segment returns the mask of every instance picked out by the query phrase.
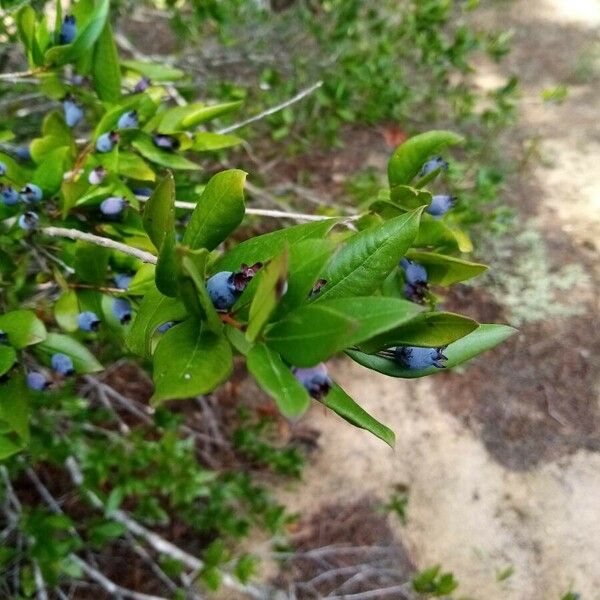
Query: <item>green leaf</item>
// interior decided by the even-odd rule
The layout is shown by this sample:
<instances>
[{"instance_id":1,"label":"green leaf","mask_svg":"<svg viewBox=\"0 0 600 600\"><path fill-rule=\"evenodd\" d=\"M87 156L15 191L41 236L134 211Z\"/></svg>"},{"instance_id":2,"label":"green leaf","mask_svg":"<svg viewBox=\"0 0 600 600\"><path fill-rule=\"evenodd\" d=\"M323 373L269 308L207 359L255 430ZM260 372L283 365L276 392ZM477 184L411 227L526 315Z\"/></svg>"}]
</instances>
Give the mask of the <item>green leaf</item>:
<instances>
[{"instance_id":1,"label":"green leaf","mask_svg":"<svg viewBox=\"0 0 600 600\"><path fill-rule=\"evenodd\" d=\"M193 249L205 247L209 250L213 250L235 230L242 221L245 213L244 196L243 192L246 174L243 170L231 169L216 174L208 182L193 212L183 237L183 243Z\"/></svg>"},{"instance_id":2,"label":"green leaf","mask_svg":"<svg viewBox=\"0 0 600 600\"><path fill-rule=\"evenodd\" d=\"M156 177L155 173L146 162L141 157L136 154L120 150L119 154L118 167L118 174L134 179L145 181L154 181Z\"/></svg>"},{"instance_id":3,"label":"green leaf","mask_svg":"<svg viewBox=\"0 0 600 600\"><path fill-rule=\"evenodd\" d=\"M110 23L106 22L99 38L94 48L92 72L93 77L94 87L100 100L108 102L115 102L119 100L121 96L121 76L117 50L112 30Z\"/></svg>"},{"instance_id":4,"label":"green leaf","mask_svg":"<svg viewBox=\"0 0 600 600\"><path fill-rule=\"evenodd\" d=\"M430 131L411 138L399 146L394 152L388 164L388 180L391 188L398 185L408 185L418 173L425 162L432 156L447 146L462 143L464 138L454 133L446 131Z\"/></svg>"},{"instance_id":5,"label":"green leaf","mask_svg":"<svg viewBox=\"0 0 600 600\"><path fill-rule=\"evenodd\" d=\"M15 348L20 349L30 345L36 344L46 339L47 334L46 329L43 323L32 311L20 309L0 315L0 331L6 332L10 344Z\"/></svg>"},{"instance_id":6,"label":"green leaf","mask_svg":"<svg viewBox=\"0 0 600 600\"><path fill-rule=\"evenodd\" d=\"M75 370L78 374L83 374L97 372L103 370L103 367L85 346L69 336L55 333L49 333L44 341L35 347L39 354L46 358L47 362L49 363L51 356L56 353L63 353L67 355L72 359Z\"/></svg>"},{"instance_id":7,"label":"green leaf","mask_svg":"<svg viewBox=\"0 0 600 600\"><path fill-rule=\"evenodd\" d=\"M375 419L355 402L342 388L335 384L326 396L320 400L323 404L335 412L344 419L355 426L370 432L393 448L395 444L395 435L393 431Z\"/></svg>"},{"instance_id":8,"label":"green leaf","mask_svg":"<svg viewBox=\"0 0 600 600\"><path fill-rule=\"evenodd\" d=\"M432 194L430 192L405 185L398 185L390 188L390 201L398 206L405 208L410 209L425 205L430 205L432 198Z\"/></svg>"},{"instance_id":9,"label":"green leaf","mask_svg":"<svg viewBox=\"0 0 600 600\"><path fill-rule=\"evenodd\" d=\"M76 292L73 290L69 290L64 292L58 299L54 305L54 312L55 320L62 329L68 332L73 332L78 330L78 326L79 304Z\"/></svg>"},{"instance_id":10,"label":"green leaf","mask_svg":"<svg viewBox=\"0 0 600 600\"><path fill-rule=\"evenodd\" d=\"M153 358L155 391L151 399L151 404L156 405L166 400L187 398L201 394L208 393L227 380L233 370L233 359L230 345L224 337L207 330L196 319L190 319L170 329L163 335L158 344Z\"/></svg>"},{"instance_id":11,"label":"green leaf","mask_svg":"<svg viewBox=\"0 0 600 600\"><path fill-rule=\"evenodd\" d=\"M236 271L242 263L251 264L258 262L265 262L282 251L287 244L290 248L306 239L320 239L326 236L330 229L338 222L335 218L329 220L313 222L294 226L251 238L237 245L218 260L214 268L214 272L225 270Z\"/></svg>"},{"instance_id":12,"label":"green leaf","mask_svg":"<svg viewBox=\"0 0 600 600\"><path fill-rule=\"evenodd\" d=\"M76 242L75 257L75 271L80 281L92 284L99 284L103 283L106 277L106 273L110 252L108 249L91 243L80 240Z\"/></svg>"},{"instance_id":13,"label":"green leaf","mask_svg":"<svg viewBox=\"0 0 600 600\"><path fill-rule=\"evenodd\" d=\"M286 248L280 255L270 261L268 265L262 269L258 276L258 283L252 303L250 307L248 324L246 334L247 339L251 342L255 341L262 331L276 307L285 290L288 262L288 253Z\"/></svg>"},{"instance_id":14,"label":"green leaf","mask_svg":"<svg viewBox=\"0 0 600 600\"><path fill-rule=\"evenodd\" d=\"M110 0L98 0L90 17L85 26L71 44L52 47L45 52L45 64L52 65L60 66L74 61L90 51L100 36L107 20L110 4Z\"/></svg>"},{"instance_id":15,"label":"green leaf","mask_svg":"<svg viewBox=\"0 0 600 600\"><path fill-rule=\"evenodd\" d=\"M36 22L34 9L29 5L25 5L17 11L15 18L15 23L17 28L17 32L21 41L25 47L26 51L30 53L35 35L35 28Z\"/></svg>"},{"instance_id":16,"label":"green leaf","mask_svg":"<svg viewBox=\"0 0 600 600\"><path fill-rule=\"evenodd\" d=\"M448 357L446 367L450 368L458 365L498 345L516 333L515 329L505 325L483 324L470 334L449 345L444 351L444 355ZM436 373L441 370L435 367L415 370L408 369L398 364L393 360L376 355L370 355L359 351L347 350L346 353L355 361L368 368L393 377L408 378L417 378Z\"/></svg>"},{"instance_id":17,"label":"green leaf","mask_svg":"<svg viewBox=\"0 0 600 600\"><path fill-rule=\"evenodd\" d=\"M349 337L360 327L358 322L335 311L319 304L309 304L301 307L289 313L283 320L276 323L266 331L265 337L267 344L282 355L290 364L300 367L311 367L327 359L335 353L347 347Z\"/></svg>"},{"instance_id":18,"label":"green leaf","mask_svg":"<svg viewBox=\"0 0 600 600\"><path fill-rule=\"evenodd\" d=\"M145 133L139 132L131 143L132 145L142 156L155 163L165 167L177 170L198 170L200 166L177 153L158 148L154 143L151 137Z\"/></svg>"},{"instance_id":19,"label":"green leaf","mask_svg":"<svg viewBox=\"0 0 600 600\"><path fill-rule=\"evenodd\" d=\"M29 393L21 376L14 376L1 388L0 397L0 421L7 424L11 431L17 434L23 442L29 442L29 425L30 409L28 401Z\"/></svg>"},{"instance_id":20,"label":"green leaf","mask_svg":"<svg viewBox=\"0 0 600 600\"><path fill-rule=\"evenodd\" d=\"M153 288L144 297L141 303L136 316L130 328L125 341L129 349L138 356L147 357L151 356L151 341L157 327L169 321L179 321L185 319L188 315L187 311L180 299L171 298L161 294L158 290Z\"/></svg>"},{"instance_id":21,"label":"green leaf","mask_svg":"<svg viewBox=\"0 0 600 600\"><path fill-rule=\"evenodd\" d=\"M448 345L476 330L478 326L477 322L461 315L445 312L429 312L414 316L405 323L393 329L372 337L363 342L357 342L363 351L369 353L399 345L430 347L439 347Z\"/></svg>"},{"instance_id":22,"label":"green leaf","mask_svg":"<svg viewBox=\"0 0 600 600\"><path fill-rule=\"evenodd\" d=\"M128 295L144 295L154 287L155 271L155 266L150 264L143 264L138 270L129 285L127 291Z\"/></svg>"},{"instance_id":23,"label":"green leaf","mask_svg":"<svg viewBox=\"0 0 600 600\"><path fill-rule=\"evenodd\" d=\"M175 232L171 231L166 236L163 242L159 253L155 270L155 277L156 285L160 292L168 296L173 297L178 296L178 287L177 283L179 275L179 266L177 261L176 252L177 245L176 241Z\"/></svg>"},{"instance_id":24,"label":"green leaf","mask_svg":"<svg viewBox=\"0 0 600 600\"><path fill-rule=\"evenodd\" d=\"M18 358L15 350L13 347L0 344L0 377L10 370Z\"/></svg>"},{"instance_id":25,"label":"green leaf","mask_svg":"<svg viewBox=\"0 0 600 600\"><path fill-rule=\"evenodd\" d=\"M145 205L142 220L144 228L157 250L161 250L160 249L166 236L174 231L175 219L175 183L172 174L169 172L159 183Z\"/></svg>"},{"instance_id":26,"label":"green leaf","mask_svg":"<svg viewBox=\"0 0 600 600\"><path fill-rule=\"evenodd\" d=\"M122 60L121 65L127 69L133 71L149 78L154 81L171 81L183 78L185 74L183 71L163 64L139 61L135 60Z\"/></svg>"},{"instance_id":27,"label":"green leaf","mask_svg":"<svg viewBox=\"0 0 600 600\"><path fill-rule=\"evenodd\" d=\"M33 182L40 186L46 193L53 194L59 190L63 181L63 173L70 168L71 160L71 148L63 146L57 148L45 155L44 159L38 166L33 176Z\"/></svg>"},{"instance_id":28,"label":"green leaf","mask_svg":"<svg viewBox=\"0 0 600 600\"><path fill-rule=\"evenodd\" d=\"M243 139L233 135L227 135L210 132L199 132L194 137L194 141L192 147L193 150L201 152L204 151L217 151L237 145L243 142Z\"/></svg>"},{"instance_id":29,"label":"green leaf","mask_svg":"<svg viewBox=\"0 0 600 600\"><path fill-rule=\"evenodd\" d=\"M327 282L315 301L319 302L327 298L346 296L367 296L380 289L387 276L396 266L413 242L418 232L419 223L422 207L359 233L351 237L330 262L323 273L323 277Z\"/></svg>"},{"instance_id":30,"label":"green leaf","mask_svg":"<svg viewBox=\"0 0 600 600\"><path fill-rule=\"evenodd\" d=\"M188 104L184 106L180 106L169 109L163 113L158 129L159 132L167 134L190 129L197 125L233 111L240 107L241 102L231 102L208 106L202 103Z\"/></svg>"},{"instance_id":31,"label":"green leaf","mask_svg":"<svg viewBox=\"0 0 600 600\"><path fill-rule=\"evenodd\" d=\"M310 398L306 389L294 376L288 367L277 353L273 351L264 344L260 343L252 347L247 356L247 365L248 369L262 389L275 400L282 414L289 418L296 418L302 415L310 405Z\"/></svg>"},{"instance_id":32,"label":"green leaf","mask_svg":"<svg viewBox=\"0 0 600 600\"><path fill-rule=\"evenodd\" d=\"M470 262L462 259L430 252L422 252L411 250L407 253L407 258L417 262L426 268L429 282L441 285L449 285L470 279L479 275L487 270L488 266L478 263Z\"/></svg>"}]
</instances>

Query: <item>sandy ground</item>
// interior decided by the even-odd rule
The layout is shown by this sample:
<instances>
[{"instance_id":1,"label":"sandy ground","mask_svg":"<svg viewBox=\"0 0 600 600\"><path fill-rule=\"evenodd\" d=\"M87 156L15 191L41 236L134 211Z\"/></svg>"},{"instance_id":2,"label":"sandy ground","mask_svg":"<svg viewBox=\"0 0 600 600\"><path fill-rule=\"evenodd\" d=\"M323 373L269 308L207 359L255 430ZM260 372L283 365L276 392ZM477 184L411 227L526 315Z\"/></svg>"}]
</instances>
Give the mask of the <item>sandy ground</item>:
<instances>
[{"instance_id":1,"label":"sandy ground","mask_svg":"<svg viewBox=\"0 0 600 600\"><path fill-rule=\"evenodd\" d=\"M571 588L587 600L600 600L600 453L578 448L551 459L539 461L527 469L510 469L489 452L476 428L447 411L436 378L412 383L381 377L345 360L332 367L334 376L358 402L396 431L398 442L394 452L366 433L353 429L333 415L324 418L321 410L314 410L308 419L322 431L321 449L305 473L303 485L281 493L291 508L310 512L321 503L346 502L370 492L386 498L397 483L409 486L410 496L407 525L396 530L420 569L438 563L453 571L461 584L457 596L483 600L558 600ZM518 73L522 88L521 133L523 139L540 139L541 162L532 173L537 207L537 224L545 236L565 237L585 263L599 270L600 230L600 130L598 126L599 94L597 77L579 78L574 76L599 38L600 4L597 0L523 0L507 5L495 24L515 28L515 51L504 69ZM569 85L569 95L563 104L542 104L539 92L562 83ZM598 372L586 401L597 411L599 389ZM482 85L499 77L490 65L481 77ZM509 566L515 573L500 583L497 574Z\"/></svg>"}]
</instances>

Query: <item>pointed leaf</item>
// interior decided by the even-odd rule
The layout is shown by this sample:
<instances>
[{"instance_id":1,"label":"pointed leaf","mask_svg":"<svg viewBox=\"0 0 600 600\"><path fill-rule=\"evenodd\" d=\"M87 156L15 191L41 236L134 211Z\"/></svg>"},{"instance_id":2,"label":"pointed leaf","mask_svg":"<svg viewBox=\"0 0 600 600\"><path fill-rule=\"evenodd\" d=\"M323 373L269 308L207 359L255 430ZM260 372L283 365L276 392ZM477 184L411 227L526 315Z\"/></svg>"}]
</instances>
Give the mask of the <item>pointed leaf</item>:
<instances>
[{"instance_id":1,"label":"pointed leaf","mask_svg":"<svg viewBox=\"0 0 600 600\"><path fill-rule=\"evenodd\" d=\"M120 66L118 60L118 54L112 30L110 23L106 22L94 48L94 56L92 65L92 71L94 86L100 100L108 102L115 102L119 100L121 96L121 79Z\"/></svg>"},{"instance_id":2,"label":"pointed leaf","mask_svg":"<svg viewBox=\"0 0 600 600\"><path fill-rule=\"evenodd\" d=\"M13 347L0 344L0 377L4 375L8 371L12 368L17 359L16 351Z\"/></svg>"},{"instance_id":3,"label":"pointed leaf","mask_svg":"<svg viewBox=\"0 0 600 600\"><path fill-rule=\"evenodd\" d=\"M159 251L167 234L174 231L175 217L175 184L172 173L168 172L166 176L160 181L145 205L142 220L144 228L157 250Z\"/></svg>"},{"instance_id":4,"label":"pointed leaf","mask_svg":"<svg viewBox=\"0 0 600 600\"><path fill-rule=\"evenodd\" d=\"M46 359L46 363L49 364L51 356L56 353L64 353L72 359L75 370L78 374L83 374L101 371L103 367L88 349L78 341L66 335L53 333L49 333L44 341L40 343L36 346L36 351Z\"/></svg>"},{"instance_id":5,"label":"pointed leaf","mask_svg":"<svg viewBox=\"0 0 600 600\"><path fill-rule=\"evenodd\" d=\"M36 344L46 339L47 333L43 322L30 310L19 309L0 315L0 331L3 331L8 337L9 344L16 348L20 349L30 345Z\"/></svg>"},{"instance_id":6,"label":"pointed leaf","mask_svg":"<svg viewBox=\"0 0 600 600\"><path fill-rule=\"evenodd\" d=\"M165 167L177 170L198 170L199 166L178 153L158 148L154 143L152 139L148 134L142 133L138 133L131 143L131 144L142 156L155 163Z\"/></svg>"},{"instance_id":7,"label":"pointed leaf","mask_svg":"<svg viewBox=\"0 0 600 600\"><path fill-rule=\"evenodd\" d=\"M486 271L488 267L485 265L468 261L462 259L431 252L422 252L411 250L407 253L407 258L417 262L425 267L427 271L428 279L431 283L442 285L449 285L470 279L477 276Z\"/></svg>"}]
</instances>

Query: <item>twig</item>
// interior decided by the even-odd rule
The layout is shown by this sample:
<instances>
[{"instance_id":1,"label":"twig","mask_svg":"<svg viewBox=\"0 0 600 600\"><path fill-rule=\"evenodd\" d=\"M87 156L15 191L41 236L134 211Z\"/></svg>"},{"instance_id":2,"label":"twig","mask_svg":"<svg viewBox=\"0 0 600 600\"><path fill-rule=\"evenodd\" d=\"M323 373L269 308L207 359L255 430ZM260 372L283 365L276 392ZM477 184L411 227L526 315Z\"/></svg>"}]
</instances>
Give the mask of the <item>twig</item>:
<instances>
[{"instance_id":1,"label":"twig","mask_svg":"<svg viewBox=\"0 0 600 600\"><path fill-rule=\"evenodd\" d=\"M74 240L81 240L107 248L119 251L134 257L146 263L153 264L157 264L157 257L150 253L142 250L137 249L111 239L80 231L76 229L48 226L40 229L40 232L52 237L63 237Z\"/></svg>"},{"instance_id":2,"label":"twig","mask_svg":"<svg viewBox=\"0 0 600 600\"><path fill-rule=\"evenodd\" d=\"M29 81L32 76L37 74L43 71L43 69L34 69L30 70L21 72L3 73L0 74L0 81L15 82L21 82L24 80ZM38 80L34 78L33 82L37 82Z\"/></svg>"},{"instance_id":3,"label":"twig","mask_svg":"<svg viewBox=\"0 0 600 600\"><path fill-rule=\"evenodd\" d=\"M35 583L37 600L48 600L48 596L45 584L42 573L37 560L33 560L34 581Z\"/></svg>"},{"instance_id":4,"label":"twig","mask_svg":"<svg viewBox=\"0 0 600 600\"><path fill-rule=\"evenodd\" d=\"M383 597L389 597L400 598L396 594L400 593L409 598L415 598L416 596L412 590L412 586L410 582L405 584L399 585L351 594L337 595L329 595L324 597L330 600L370 600Z\"/></svg>"},{"instance_id":5,"label":"twig","mask_svg":"<svg viewBox=\"0 0 600 600\"><path fill-rule=\"evenodd\" d=\"M286 101L263 111L256 115L245 120L217 130L216 133L225 134L234 131L254 122L258 121L270 115L280 111L298 102L315 91L323 85L323 81L318 81Z\"/></svg>"}]
</instances>

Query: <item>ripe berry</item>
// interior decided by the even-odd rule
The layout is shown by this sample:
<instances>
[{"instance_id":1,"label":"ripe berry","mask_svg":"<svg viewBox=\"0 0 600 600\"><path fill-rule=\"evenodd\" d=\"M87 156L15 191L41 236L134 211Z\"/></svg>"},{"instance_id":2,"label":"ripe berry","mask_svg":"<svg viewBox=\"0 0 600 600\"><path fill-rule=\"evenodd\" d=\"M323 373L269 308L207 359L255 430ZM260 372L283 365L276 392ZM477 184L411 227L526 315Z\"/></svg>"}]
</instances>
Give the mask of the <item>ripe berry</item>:
<instances>
[{"instance_id":1,"label":"ripe berry","mask_svg":"<svg viewBox=\"0 0 600 600\"><path fill-rule=\"evenodd\" d=\"M405 274L405 278L406 282L411 284L420 283L426 283L428 278L426 269L421 265L415 262L405 258L400 260L400 264L404 270Z\"/></svg>"},{"instance_id":2,"label":"ripe berry","mask_svg":"<svg viewBox=\"0 0 600 600\"><path fill-rule=\"evenodd\" d=\"M83 118L84 114L83 108L79 105L70 97L66 97L63 102L63 106L65 121L68 127L72 128L76 126Z\"/></svg>"},{"instance_id":3,"label":"ripe berry","mask_svg":"<svg viewBox=\"0 0 600 600\"><path fill-rule=\"evenodd\" d=\"M116 274L113 278L116 287L123 290L127 290L133 278L132 276L125 274Z\"/></svg>"},{"instance_id":4,"label":"ripe berry","mask_svg":"<svg viewBox=\"0 0 600 600\"><path fill-rule=\"evenodd\" d=\"M93 185L97 185L101 183L104 179L108 173L104 166L99 166L91 170L88 176L88 182Z\"/></svg>"},{"instance_id":5,"label":"ripe berry","mask_svg":"<svg viewBox=\"0 0 600 600\"><path fill-rule=\"evenodd\" d=\"M66 376L71 376L74 372L74 366L71 358L63 353L54 353L51 358L51 366L54 371L61 375Z\"/></svg>"},{"instance_id":6,"label":"ripe berry","mask_svg":"<svg viewBox=\"0 0 600 600\"><path fill-rule=\"evenodd\" d=\"M35 371L27 372L26 378L26 382L29 389L36 391L43 391L49 384L49 383L45 376L41 373Z\"/></svg>"},{"instance_id":7,"label":"ripe berry","mask_svg":"<svg viewBox=\"0 0 600 600\"><path fill-rule=\"evenodd\" d=\"M328 375L327 369L324 363L321 363L311 368L294 368L293 373L296 378L307 390L312 397L318 400L324 397L329 391L332 385L332 381Z\"/></svg>"},{"instance_id":8,"label":"ripe berry","mask_svg":"<svg viewBox=\"0 0 600 600\"><path fill-rule=\"evenodd\" d=\"M138 81L134 87L134 92L136 93L140 93L145 91L151 85L151 81L148 77L144 76Z\"/></svg>"},{"instance_id":9,"label":"ripe berry","mask_svg":"<svg viewBox=\"0 0 600 600\"><path fill-rule=\"evenodd\" d=\"M131 308L131 304L127 299L123 298L114 298L112 305L112 311L114 315L118 318L121 324L125 324L129 322L132 317Z\"/></svg>"},{"instance_id":10,"label":"ripe berry","mask_svg":"<svg viewBox=\"0 0 600 600\"><path fill-rule=\"evenodd\" d=\"M435 217L441 217L447 212L455 205L456 201L456 197L448 195L434 195L430 204L426 210L426 212Z\"/></svg>"},{"instance_id":11,"label":"ripe berry","mask_svg":"<svg viewBox=\"0 0 600 600\"><path fill-rule=\"evenodd\" d=\"M117 126L119 129L136 128L138 127L138 118L137 111L134 110L123 113L118 120Z\"/></svg>"},{"instance_id":12,"label":"ripe berry","mask_svg":"<svg viewBox=\"0 0 600 600\"><path fill-rule=\"evenodd\" d=\"M441 156L435 156L425 162L418 173L418 177L423 177L427 175L437 169L447 170L449 165Z\"/></svg>"},{"instance_id":13,"label":"ripe berry","mask_svg":"<svg viewBox=\"0 0 600 600\"><path fill-rule=\"evenodd\" d=\"M33 230L36 228L39 221L39 216L35 212L31 211L27 211L19 217L18 222L19 227L24 230L29 231Z\"/></svg>"},{"instance_id":14,"label":"ripe berry","mask_svg":"<svg viewBox=\"0 0 600 600\"><path fill-rule=\"evenodd\" d=\"M178 139L173 136L164 134L154 134L152 137L155 145L159 148L167 150L174 150L178 149L180 144Z\"/></svg>"},{"instance_id":15,"label":"ripe berry","mask_svg":"<svg viewBox=\"0 0 600 600\"><path fill-rule=\"evenodd\" d=\"M22 200L27 203L32 203L36 204L41 201L43 197L43 193L40 187L32 183L28 183L21 189L20 194Z\"/></svg>"},{"instance_id":16,"label":"ripe berry","mask_svg":"<svg viewBox=\"0 0 600 600\"><path fill-rule=\"evenodd\" d=\"M7 344L9 340L8 336L6 332L2 330L0 330L0 344Z\"/></svg>"},{"instance_id":17,"label":"ripe berry","mask_svg":"<svg viewBox=\"0 0 600 600\"><path fill-rule=\"evenodd\" d=\"M160 333L164 333L174 326L177 323L174 321L169 321L164 323L156 328L156 332Z\"/></svg>"},{"instance_id":18,"label":"ripe berry","mask_svg":"<svg viewBox=\"0 0 600 600\"><path fill-rule=\"evenodd\" d=\"M127 202L124 197L119 197L118 196L106 198L100 205L100 210L102 214L108 217L114 218L120 216L123 211L127 206Z\"/></svg>"},{"instance_id":19,"label":"ripe berry","mask_svg":"<svg viewBox=\"0 0 600 600\"><path fill-rule=\"evenodd\" d=\"M98 331L100 324L100 320L94 312L90 311L84 311L78 315L78 322L79 328L83 331L90 332L94 332Z\"/></svg>"},{"instance_id":20,"label":"ripe berry","mask_svg":"<svg viewBox=\"0 0 600 600\"><path fill-rule=\"evenodd\" d=\"M76 20L75 16L71 15L66 15L63 20L61 27L59 38L60 44L70 44L75 38L77 33Z\"/></svg>"},{"instance_id":21,"label":"ripe berry","mask_svg":"<svg viewBox=\"0 0 600 600\"><path fill-rule=\"evenodd\" d=\"M224 271L216 274L207 281L207 290L215 308L219 310L226 310L232 307L235 302L247 286L258 270L262 267L262 263L257 263L251 266L243 264L239 272Z\"/></svg>"},{"instance_id":22,"label":"ripe berry","mask_svg":"<svg viewBox=\"0 0 600 600\"><path fill-rule=\"evenodd\" d=\"M3 203L8 206L13 206L18 203L20 198L19 194L12 186L6 185L0 185L0 194L2 198Z\"/></svg>"},{"instance_id":23,"label":"ripe berry","mask_svg":"<svg viewBox=\"0 0 600 600\"><path fill-rule=\"evenodd\" d=\"M0 161L0 176L4 176L6 174L7 170L6 164L5 163Z\"/></svg>"},{"instance_id":24,"label":"ripe berry","mask_svg":"<svg viewBox=\"0 0 600 600\"><path fill-rule=\"evenodd\" d=\"M31 153L29 147L27 146L20 146L15 148L14 148L13 152L17 158L23 161L30 161L32 157L31 158Z\"/></svg>"},{"instance_id":25,"label":"ripe berry","mask_svg":"<svg viewBox=\"0 0 600 600\"><path fill-rule=\"evenodd\" d=\"M150 188L133 188L132 191L134 195L144 197L150 197L154 191Z\"/></svg>"},{"instance_id":26,"label":"ripe berry","mask_svg":"<svg viewBox=\"0 0 600 600\"><path fill-rule=\"evenodd\" d=\"M429 348L406 346L397 346L394 351L395 359L400 365L410 369L424 369L433 366L437 368L446 368L442 362L448 360L443 353L444 347L433 348Z\"/></svg>"},{"instance_id":27,"label":"ripe berry","mask_svg":"<svg viewBox=\"0 0 600 600\"><path fill-rule=\"evenodd\" d=\"M103 134L99 136L96 142L96 151L103 153L107 153L111 151L120 138L118 133L114 131L110 131Z\"/></svg>"}]
</instances>

